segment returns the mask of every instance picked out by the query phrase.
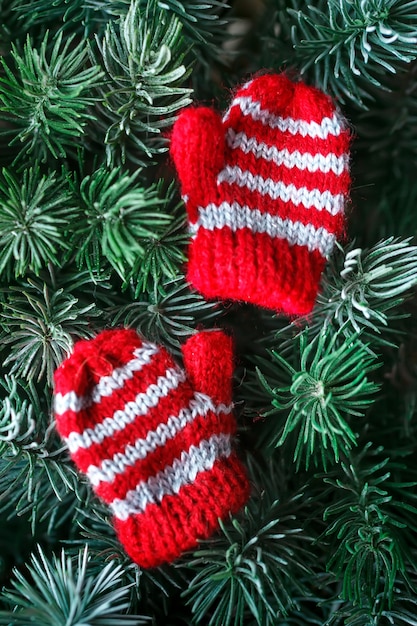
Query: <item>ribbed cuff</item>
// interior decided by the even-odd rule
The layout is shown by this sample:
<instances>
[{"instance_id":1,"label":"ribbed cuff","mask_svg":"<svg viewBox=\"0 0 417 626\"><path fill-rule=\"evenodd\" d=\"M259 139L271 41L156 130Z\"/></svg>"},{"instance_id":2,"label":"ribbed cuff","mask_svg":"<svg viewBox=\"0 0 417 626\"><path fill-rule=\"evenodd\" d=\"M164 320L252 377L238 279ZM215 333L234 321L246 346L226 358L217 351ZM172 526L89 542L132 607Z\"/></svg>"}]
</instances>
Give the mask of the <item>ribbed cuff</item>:
<instances>
[{"instance_id":1,"label":"ribbed cuff","mask_svg":"<svg viewBox=\"0 0 417 626\"><path fill-rule=\"evenodd\" d=\"M121 542L132 560L144 568L156 567L165 563L173 561L186 551L197 547L199 540L208 538L219 528L218 518L226 519L230 513L236 513L248 500L250 488L245 469L234 452L230 457L217 460L212 469L198 475L193 483L181 487L178 494L165 496L159 504L149 504L143 513L131 516L125 521L114 519L115 528Z\"/></svg>"},{"instance_id":2,"label":"ribbed cuff","mask_svg":"<svg viewBox=\"0 0 417 626\"><path fill-rule=\"evenodd\" d=\"M326 261L318 250L309 251L306 246L289 244L285 239L273 238L264 233L254 233L247 229L240 229L235 232L225 227L213 230L199 229L189 248L189 260L187 272L187 279L198 291L208 299L216 298L237 300L251 303L291 315L301 315L310 313L317 297L321 277Z\"/></svg>"}]
</instances>

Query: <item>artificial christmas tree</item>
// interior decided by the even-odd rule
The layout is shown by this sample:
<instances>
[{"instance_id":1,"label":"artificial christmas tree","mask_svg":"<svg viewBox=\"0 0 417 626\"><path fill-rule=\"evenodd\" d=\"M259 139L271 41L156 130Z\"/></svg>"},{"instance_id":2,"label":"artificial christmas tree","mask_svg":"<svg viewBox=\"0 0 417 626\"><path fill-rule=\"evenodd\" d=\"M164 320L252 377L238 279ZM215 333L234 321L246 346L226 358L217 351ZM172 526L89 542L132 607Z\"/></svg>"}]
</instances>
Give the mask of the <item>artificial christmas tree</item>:
<instances>
[{"instance_id":1,"label":"artificial christmas tree","mask_svg":"<svg viewBox=\"0 0 417 626\"><path fill-rule=\"evenodd\" d=\"M176 0L0 0L1 65L0 84L0 285L1 388L0 429L0 624L138 624L185 625L410 625L416 623L417 607L416 325L417 247L416 123L417 2L410 0L319 0L309 5L298 0L180 2ZM234 341L233 395L239 453L252 489L246 505L218 520L218 529L170 563L144 569L132 561L115 534L110 513L73 463L56 430L53 400L55 373L80 341L128 327L170 354L184 368L183 349L203 333L224 330ZM351 186L344 239L335 244L324 269L312 311L295 317L225 293L212 299L196 290L185 277L190 246L186 209L170 148L176 122L190 105L226 111L236 87L256 76L282 74L291 81L328 95L347 119L351 136ZM210 380L213 374L204 368L195 380Z\"/></svg>"}]
</instances>

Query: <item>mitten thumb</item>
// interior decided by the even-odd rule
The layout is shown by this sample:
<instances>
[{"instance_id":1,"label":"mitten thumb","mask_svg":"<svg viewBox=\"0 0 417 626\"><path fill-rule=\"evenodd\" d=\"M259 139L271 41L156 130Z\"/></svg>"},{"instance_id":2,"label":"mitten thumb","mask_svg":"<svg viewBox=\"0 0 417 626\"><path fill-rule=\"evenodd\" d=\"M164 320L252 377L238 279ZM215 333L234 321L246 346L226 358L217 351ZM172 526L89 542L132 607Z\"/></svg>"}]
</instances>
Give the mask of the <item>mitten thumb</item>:
<instances>
[{"instance_id":1,"label":"mitten thumb","mask_svg":"<svg viewBox=\"0 0 417 626\"><path fill-rule=\"evenodd\" d=\"M217 403L231 404L232 398L232 380L234 368L232 339L221 331L202 331L189 338L182 348L185 368L189 379L194 389L208 395Z\"/></svg>"},{"instance_id":2,"label":"mitten thumb","mask_svg":"<svg viewBox=\"0 0 417 626\"><path fill-rule=\"evenodd\" d=\"M197 209L199 205L204 206L216 200L217 194L217 175L224 165L225 155L225 135L221 118L218 113L208 107L186 108L179 116L175 123L172 131L170 152L179 176L182 194L186 197L187 208L190 221L194 223L197 219Z\"/></svg>"}]
</instances>

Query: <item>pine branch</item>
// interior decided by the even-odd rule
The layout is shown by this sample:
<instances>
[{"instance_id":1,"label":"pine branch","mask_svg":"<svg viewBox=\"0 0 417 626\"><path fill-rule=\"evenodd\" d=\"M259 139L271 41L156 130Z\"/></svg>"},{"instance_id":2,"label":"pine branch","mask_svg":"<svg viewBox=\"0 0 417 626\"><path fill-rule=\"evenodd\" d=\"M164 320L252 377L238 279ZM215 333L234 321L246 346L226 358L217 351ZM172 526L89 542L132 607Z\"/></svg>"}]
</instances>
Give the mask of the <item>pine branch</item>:
<instances>
[{"instance_id":1,"label":"pine branch","mask_svg":"<svg viewBox=\"0 0 417 626\"><path fill-rule=\"evenodd\" d=\"M354 204L358 206L362 205L368 207L365 226L363 217L358 214L352 214L350 229L358 245L365 247L370 246L377 240L383 239L388 240L394 235L397 240L403 240L411 235L415 237L417 233L415 221L415 207L417 203L417 191L414 178L414 172L407 173L405 169L397 173L387 172L386 177L382 175L386 164L370 159L371 148L362 146L363 151L367 150L366 162L372 161L372 169L380 167L378 175L373 177L372 181L378 181L377 189L375 183L371 183L372 188L366 186L366 180L362 189L357 191L354 195L361 196L360 204L354 200ZM393 161L399 161L393 154ZM363 152L363 159L362 164L366 160ZM356 167L361 167L359 161Z\"/></svg>"},{"instance_id":2,"label":"pine branch","mask_svg":"<svg viewBox=\"0 0 417 626\"><path fill-rule=\"evenodd\" d=\"M112 17L118 17L127 13L131 4L131 0L114 0L110 3L106 0L84 0L83 5L86 9L90 9L96 13L100 13L105 14L107 18Z\"/></svg>"},{"instance_id":3,"label":"pine branch","mask_svg":"<svg viewBox=\"0 0 417 626\"><path fill-rule=\"evenodd\" d=\"M15 8L15 11L20 19L25 15L29 17L29 24L31 28L40 24L56 24L61 22L73 25L73 23L86 17L83 8L83 0L73 0L70 5L66 0L55 0L52 5L44 0L17 0Z\"/></svg>"},{"instance_id":4,"label":"pine branch","mask_svg":"<svg viewBox=\"0 0 417 626\"><path fill-rule=\"evenodd\" d=\"M74 151L74 139L83 135L86 123L93 118L90 107L98 98L90 93L97 86L102 74L98 66L88 66L88 51L83 41L75 45L74 36L69 36L63 44L62 33L58 35L52 48L48 33L46 33L39 50L35 49L29 35L21 55L14 44L9 66L4 59L1 60L4 76L0 78L0 109L3 113L3 119L10 123L10 129L2 132L12 136L10 145L21 143L22 147L14 162L20 166L30 158L45 161L49 155L55 158L63 158Z\"/></svg>"},{"instance_id":5,"label":"pine branch","mask_svg":"<svg viewBox=\"0 0 417 626\"><path fill-rule=\"evenodd\" d=\"M129 283L136 300L143 292L152 293L156 287L165 296L165 284L173 280L180 274L186 259L185 247L189 240L189 235L185 229L185 221L184 206L182 201L174 203L176 192L176 185L172 183L166 193L164 204L173 221L158 233L155 229L150 237L144 243L143 255L137 257L130 273L127 277L125 288ZM162 195L162 189L157 195Z\"/></svg>"},{"instance_id":6,"label":"pine branch","mask_svg":"<svg viewBox=\"0 0 417 626\"><path fill-rule=\"evenodd\" d=\"M141 0L136 1L143 15L149 19L158 18L164 13L167 20L173 17L177 18L183 27L183 35L192 56L199 63L207 64L217 59L222 52L221 45L224 41L226 33L225 28L227 21L221 17L229 9L229 4L224 0L206 0L199 2L192 0ZM109 17L115 17L121 15L126 15L130 5L130 0L121 0L110 4L105 0L85 0L84 5L86 9L90 9L97 13L105 13Z\"/></svg>"},{"instance_id":7,"label":"pine branch","mask_svg":"<svg viewBox=\"0 0 417 626\"><path fill-rule=\"evenodd\" d=\"M9 50L11 41L14 40L20 40L25 37L28 30L28 15L18 15L17 13L19 6L19 0L0 0L0 46L2 50Z\"/></svg>"},{"instance_id":8,"label":"pine branch","mask_svg":"<svg viewBox=\"0 0 417 626\"><path fill-rule=\"evenodd\" d=\"M199 2L192 0L158 0L154 6L172 13L179 19L183 27L184 38L191 49L192 54L197 63L208 65L219 59L219 54L222 54L222 44L225 39L227 21L220 16L230 8L227 0L206 0ZM150 3L145 0L139 0L143 6Z\"/></svg>"},{"instance_id":9,"label":"pine branch","mask_svg":"<svg viewBox=\"0 0 417 626\"><path fill-rule=\"evenodd\" d=\"M365 624L379 624L389 626L393 624L397 626L415 626L416 622L415 617L417 609L416 606L417 602L414 595L409 593L399 594L397 588L397 582L395 592L398 596L393 608L384 608L384 596L382 593L377 596L372 603L361 603L358 607L350 603L346 603L334 613L330 619L326 621L325 626L343 626L348 623L351 626L362 626Z\"/></svg>"},{"instance_id":10,"label":"pine branch","mask_svg":"<svg viewBox=\"0 0 417 626\"><path fill-rule=\"evenodd\" d=\"M62 289L64 293L72 295L77 301L80 308L89 307L93 302L98 316L102 314L105 315L105 311L117 302L122 299L119 289L119 285L117 281L110 282L114 275L109 268L103 267L99 268L97 273L86 270L80 270L75 263L69 263L64 265L57 271L52 271L49 276L45 275L44 280L54 290L58 290Z\"/></svg>"},{"instance_id":11,"label":"pine branch","mask_svg":"<svg viewBox=\"0 0 417 626\"><path fill-rule=\"evenodd\" d=\"M130 0L77 0L54 0L52 7L49 0L16 0L15 12L20 21L26 18L27 24L26 31L40 25L50 24L54 29L59 25L60 30L76 32L87 37L94 33L102 34L109 22L114 22L122 16L126 16L131 5ZM205 0L204 2L168 0L139 0L138 4L143 15L151 16L154 12L159 15L164 12L168 19L175 16L182 23L185 38L189 47L192 57L199 63L207 64L218 58L226 33L226 20L222 19L222 15L230 6L223 0Z\"/></svg>"},{"instance_id":12,"label":"pine branch","mask_svg":"<svg viewBox=\"0 0 417 626\"><path fill-rule=\"evenodd\" d=\"M135 285L135 298L138 298L140 294L145 292L151 293L155 287L165 295L166 284L173 280L179 275L183 265L186 261L186 257L184 251L185 244L189 238L188 234L184 232L184 217L180 216L163 232L157 237L153 238L149 238L145 245L143 258L137 259L127 280Z\"/></svg>"},{"instance_id":13,"label":"pine branch","mask_svg":"<svg viewBox=\"0 0 417 626\"><path fill-rule=\"evenodd\" d=\"M49 531L55 533L59 527L73 515L76 502L82 499L83 488L73 467L63 459L61 443L57 439L50 421L50 408L46 393L38 391L32 382L27 382L12 376L6 376L0 382L1 397L0 422L0 511L3 515L27 517L34 535L39 523L46 522Z\"/></svg>"},{"instance_id":14,"label":"pine branch","mask_svg":"<svg viewBox=\"0 0 417 626\"><path fill-rule=\"evenodd\" d=\"M286 8L280 15L285 21L283 31L290 34L292 46L291 58L282 59L281 63L290 63L303 73L312 72L314 85L334 95L342 102L350 100L363 108L373 97L374 88L386 88L386 74L404 71L407 64L416 59L417 1L404 2L400 0L372 0L371 2L335 0L321 0L313 5L307 5L299 0L291 0L292 8Z\"/></svg>"},{"instance_id":15,"label":"pine branch","mask_svg":"<svg viewBox=\"0 0 417 626\"><path fill-rule=\"evenodd\" d=\"M43 440L37 449L26 448L16 456L10 458L5 456L0 459L0 477L1 481L0 498L0 512L11 520L15 517L27 517L31 527L31 531L34 536L38 525L44 523L48 533L56 533L76 517L76 509L80 502L88 502L86 486L79 483L79 477L69 463L64 463L57 454L47 452L40 447L46 445Z\"/></svg>"},{"instance_id":16,"label":"pine branch","mask_svg":"<svg viewBox=\"0 0 417 626\"><path fill-rule=\"evenodd\" d=\"M97 117L95 128L97 141L106 145L107 164L112 166L129 161L137 165L149 165L150 159L167 150L167 140L162 134L162 130L172 125L177 111L190 103L189 94L191 90L182 86L190 71L182 64L187 50L182 34L181 21L165 12L153 10L154 0L149 3L151 9L143 12L140 0L135 0L117 25L109 21L103 39L96 38L99 52L92 61L105 67L105 81L100 90L100 101L96 109Z\"/></svg>"},{"instance_id":17,"label":"pine branch","mask_svg":"<svg viewBox=\"0 0 417 626\"><path fill-rule=\"evenodd\" d=\"M0 457L18 455L22 450L34 449L34 440L38 439L40 434L48 428L49 421L40 397L32 381L27 383L13 376L6 376L0 380L0 388L2 392L2 405L0 409Z\"/></svg>"},{"instance_id":18,"label":"pine branch","mask_svg":"<svg viewBox=\"0 0 417 626\"><path fill-rule=\"evenodd\" d=\"M389 93L381 93L372 109L368 111L360 111L355 117L355 129L357 137L355 141L355 159L352 164L357 172L359 163L367 162L367 169L362 172L362 180L374 186L379 177L383 179L387 176L393 176L398 179L407 174L408 176L414 173L417 160L417 133L415 127L415 123L417 119L417 102L416 91L417 63L413 62L404 75L391 77L389 85L390 89ZM369 160L370 152L376 159Z\"/></svg>"},{"instance_id":19,"label":"pine branch","mask_svg":"<svg viewBox=\"0 0 417 626\"><path fill-rule=\"evenodd\" d=\"M352 159L352 177L355 182L352 191L352 204L354 208L350 216L350 231L362 245L393 235L406 237L416 232L414 215L416 202L415 171L417 160L417 136L416 132L417 110L416 85L417 63L414 62L407 73L392 77L389 83L390 91L376 95L375 103L371 110L359 112L352 120L355 128L354 159ZM366 205L366 212L359 209Z\"/></svg>"},{"instance_id":20,"label":"pine branch","mask_svg":"<svg viewBox=\"0 0 417 626\"><path fill-rule=\"evenodd\" d=\"M87 550L80 551L77 558L71 558L62 550L60 557L54 555L49 560L39 547L39 556L32 555L26 576L16 569L12 582L13 588L2 592L3 599L11 606L11 611L0 611L0 623L9 626L12 620L14 625L35 623L39 626L55 626L59 624L106 626L113 624L143 624L148 623L149 618L137 615L127 615L129 591L128 587L120 585L122 574L122 567L110 563L104 567L99 576L90 576L90 558Z\"/></svg>"},{"instance_id":21,"label":"pine branch","mask_svg":"<svg viewBox=\"0 0 417 626\"><path fill-rule=\"evenodd\" d=\"M299 348L294 366L275 350L268 351L269 360L258 359L257 371L260 382L271 398L272 408L263 413L267 419L266 430L262 437L266 445L284 446L289 438L290 445L294 447L294 437L297 433L294 451L294 460L298 469L303 459L307 470L311 459L317 464L319 460L326 469L328 463L338 462L341 456L349 455L350 450L356 445L356 436L349 423L352 417L360 417L373 400L377 387L368 377L377 366L375 360L356 336L344 337L342 333L331 334L324 328L320 334L312 339L307 328L299 337ZM285 418L276 419L284 414Z\"/></svg>"},{"instance_id":22,"label":"pine branch","mask_svg":"<svg viewBox=\"0 0 417 626\"><path fill-rule=\"evenodd\" d=\"M413 431L414 423L413 418L416 413L417 405L417 361L416 357L417 335L417 317L416 313L417 299L415 296L414 299L409 301L407 308L407 312L410 316L404 319L403 338L398 348L395 352L391 352L386 360L387 366L385 374L385 378L389 383L389 387L388 391L393 401L393 406L402 418L398 425L401 429L402 435L409 439Z\"/></svg>"},{"instance_id":23,"label":"pine branch","mask_svg":"<svg viewBox=\"0 0 417 626\"><path fill-rule=\"evenodd\" d=\"M37 274L50 263L60 266L62 251L69 248L67 236L69 225L76 215L74 200L64 180L59 180L54 173L42 174L38 164L23 171L23 177L10 170L4 169L0 178L0 275L4 274L9 280L14 273L15 278L30 272Z\"/></svg>"},{"instance_id":24,"label":"pine branch","mask_svg":"<svg viewBox=\"0 0 417 626\"><path fill-rule=\"evenodd\" d=\"M343 599L362 607L372 605L378 597L382 609L392 607L396 580L400 578L409 586L406 563L414 564L410 552L411 547L416 548L415 534L417 527L415 521L417 512L414 495L416 472L413 472L414 480L402 485L392 480L392 473L398 471L398 465L381 456L382 449L371 450L372 444L368 443L349 463L343 463L331 473L323 477L324 482L330 485L334 504L330 504L325 510L324 519L331 521L325 534L332 539L327 568L343 581L341 595ZM404 464L401 470L412 478Z\"/></svg>"},{"instance_id":25,"label":"pine branch","mask_svg":"<svg viewBox=\"0 0 417 626\"><path fill-rule=\"evenodd\" d=\"M399 308L408 292L417 285L417 247L410 245L410 239L401 240L391 237L367 249L354 248L352 243L343 254L337 253L332 257L322 284L322 290L318 297L311 328L314 335L319 332L322 326L335 325L347 336L358 332L364 342L368 340L371 346L390 345L389 336L391 323L405 314Z\"/></svg>"},{"instance_id":26,"label":"pine branch","mask_svg":"<svg viewBox=\"0 0 417 626\"><path fill-rule=\"evenodd\" d=\"M162 210L165 203L164 199L159 197L160 188L155 184L146 189L137 182L139 171L133 174L126 173L119 167L108 170L101 166L90 175L83 178L80 183L74 180L70 182L74 196L77 198L80 210L79 219L72 224L71 247L75 252L75 259L79 268L86 267L92 276L103 270L107 261L124 280L133 266L140 264L145 254L146 241L157 239L171 222L172 217Z\"/></svg>"},{"instance_id":27,"label":"pine branch","mask_svg":"<svg viewBox=\"0 0 417 626\"><path fill-rule=\"evenodd\" d=\"M30 381L35 380L40 381L46 379L46 383L52 387L53 372L72 349L74 339L90 337L93 332L89 326L88 316L96 317L100 314L93 303L80 307L76 298L62 289L55 289L49 280L27 278L16 285L8 288L6 298L2 305L0 317L0 335L2 346L10 346L8 355L3 362L3 366L11 366L9 372Z\"/></svg>"},{"instance_id":28,"label":"pine branch","mask_svg":"<svg viewBox=\"0 0 417 626\"><path fill-rule=\"evenodd\" d=\"M26 19L28 29L36 31L37 27L46 25L55 31L76 33L80 36L89 37L95 34L102 33L111 16L116 17L122 13L126 13L131 0L113 0L109 3L105 2L89 3L84 0L54 0L52 4L49 0L16 0L15 11L19 20Z\"/></svg>"}]
</instances>

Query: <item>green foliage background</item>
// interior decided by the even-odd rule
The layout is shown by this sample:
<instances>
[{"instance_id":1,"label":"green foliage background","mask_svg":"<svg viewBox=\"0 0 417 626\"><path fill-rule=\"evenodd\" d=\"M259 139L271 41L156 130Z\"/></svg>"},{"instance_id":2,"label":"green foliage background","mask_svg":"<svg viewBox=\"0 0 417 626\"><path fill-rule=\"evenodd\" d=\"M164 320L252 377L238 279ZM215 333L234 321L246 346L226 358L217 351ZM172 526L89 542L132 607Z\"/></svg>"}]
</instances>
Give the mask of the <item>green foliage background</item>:
<instances>
[{"instance_id":1,"label":"green foliage background","mask_svg":"<svg viewBox=\"0 0 417 626\"><path fill-rule=\"evenodd\" d=\"M267 0L263 2L214 0L0 0L0 585L0 625L68 626L126 624L237 626L343 625L360 626L417 624L417 204L417 0ZM235 400L239 450L251 477L252 495L244 511L223 523L218 534L171 565L144 572L130 562L115 538L108 513L73 466L54 429L51 401L53 372L77 339L90 337L105 327L128 325L180 355L180 345L199 328L223 327L233 332L236 344ZM313 315L296 321L243 303L207 302L190 288L184 277L188 238L184 208L168 153L169 131L180 109L194 102L224 107L232 88L253 73L263 69L284 70L328 92L340 103L354 132L352 155L352 196L348 211L348 236L329 259Z\"/></svg>"}]
</instances>

